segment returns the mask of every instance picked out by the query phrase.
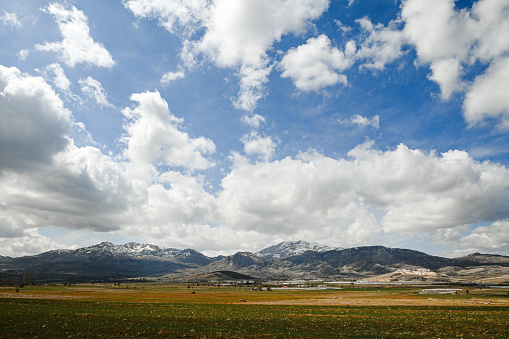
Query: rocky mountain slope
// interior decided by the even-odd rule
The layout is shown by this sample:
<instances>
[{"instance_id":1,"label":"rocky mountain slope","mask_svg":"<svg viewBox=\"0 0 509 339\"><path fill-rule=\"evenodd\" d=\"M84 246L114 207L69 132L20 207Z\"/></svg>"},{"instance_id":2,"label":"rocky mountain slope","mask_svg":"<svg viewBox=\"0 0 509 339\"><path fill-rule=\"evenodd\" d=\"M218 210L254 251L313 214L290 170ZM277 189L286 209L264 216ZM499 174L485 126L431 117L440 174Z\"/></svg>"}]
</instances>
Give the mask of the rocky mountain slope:
<instances>
[{"instance_id":1,"label":"rocky mountain slope","mask_svg":"<svg viewBox=\"0 0 509 339\"><path fill-rule=\"evenodd\" d=\"M233 255L212 258L192 249L161 248L150 244L129 243L124 245L116 245L107 242L75 250L61 250L51 251L37 255L18 258L0 257L0 272L1 276L17 276L30 271L40 281L114 281L136 278L178 279L179 277L202 276L218 271L236 272L243 275L263 279L338 279L343 280L379 277L386 280L403 279L467 280L471 276L478 280L497 275L509 281L509 256L474 254L460 258L452 259L429 255L418 251L377 246L370 246L342 249L338 248L334 249L314 243L300 242L285 242L267 248L256 253L240 252Z\"/></svg>"},{"instance_id":2,"label":"rocky mountain slope","mask_svg":"<svg viewBox=\"0 0 509 339\"><path fill-rule=\"evenodd\" d=\"M289 241L285 241L275 245L266 248L256 253L257 255L266 259L281 259L290 257L302 254L307 251L323 252L335 249L331 247L319 244L315 242L307 242L302 240L293 242Z\"/></svg>"},{"instance_id":3,"label":"rocky mountain slope","mask_svg":"<svg viewBox=\"0 0 509 339\"><path fill-rule=\"evenodd\" d=\"M37 255L17 258L0 258L0 271L5 274L20 274L20 272L33 272L39 281L72 281L117 280L121 279L162 275L182 269L196 268L210 263L214 260L207 257L199 252L192 249L181 250L169 248L160 248L154 245L146 244L130 243L123 245L116 245L106 242L96 245L75 250L54 250Z\"/></svg>"}]
</instances>

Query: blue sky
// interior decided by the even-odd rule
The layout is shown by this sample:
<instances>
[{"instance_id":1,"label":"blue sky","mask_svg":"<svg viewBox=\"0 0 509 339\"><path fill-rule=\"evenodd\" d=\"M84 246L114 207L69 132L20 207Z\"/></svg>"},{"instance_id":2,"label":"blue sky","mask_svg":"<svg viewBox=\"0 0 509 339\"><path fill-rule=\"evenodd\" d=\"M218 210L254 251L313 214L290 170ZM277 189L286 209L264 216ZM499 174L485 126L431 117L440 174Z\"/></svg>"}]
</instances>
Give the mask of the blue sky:
<instances>
[{"instance_id":1,"label":"blue sky","mask_svg":"<svg viewBox=\"0 0 509 339\"><path fill-rule=\"evenodd\" d=\"M284 240L306 240L339 247L381 245L421 250L431 254L457 256L478 251L509 255L509 95L509 2L502 0L457 1L441 0L334 0L191 0L118 0L114 1L0 1L0 255L19 256L60 248L76 248L104 241L153 243L165 247L194 248L210 255L257 250Z\"/></svg>"}]
</instances>

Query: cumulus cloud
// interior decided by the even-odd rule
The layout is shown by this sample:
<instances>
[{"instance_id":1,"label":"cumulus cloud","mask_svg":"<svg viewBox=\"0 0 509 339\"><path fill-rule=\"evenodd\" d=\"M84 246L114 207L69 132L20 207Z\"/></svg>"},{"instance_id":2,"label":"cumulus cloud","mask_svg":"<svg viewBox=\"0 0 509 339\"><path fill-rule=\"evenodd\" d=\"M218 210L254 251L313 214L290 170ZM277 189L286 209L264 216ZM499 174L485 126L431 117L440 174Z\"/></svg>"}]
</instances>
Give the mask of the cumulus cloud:
<instances>
[{"instance_id":1,"label":"cumulus cloud","mask_svg":"<svg viewBox=\"0 0 509 339\"><path fill-rule=\"evenodd\" d=\"M120 228L122 222L122 218L130 203L131 199L137 201L138 197L128 194L133 190L131 181L127 178L123 164L116 162L110 157L102 154L100 150L94 147L78 147L71 145L68 149L57 154L54 158L52 166L41 168L23 175L10 173L4 176L1 186L8 187L17 180L16 185L8 190L8 194L2 197L15 211L19 211L20 215L30 216L28 225L39 226L48 226L55 225L75 229L84 228L99 231L109 231ZM23 192L23 198L19 199L13 192Z\"/></svg>"},{"instance_id":2,"label":"cumulus cloud","mask_svg":"<svg viewBox=\"0 0 509 339\"><path fill-rule=\"evenodd\" d=\"M348 119L338 121L343 125L350 126L358 126L362 128L362 129L369 126L373 128L378 130L379 128L379 119L380 119L379 115L374 115L371 119L367 117L364 117L358 114L354 114L353 116Z\"/></svg>"},{"instance_id":3,"label":"cumulus cloud","mask_svg":"<svg viewBox=\"0 0 509 339\"><path fill-rule=\"evenodd\" d=\"M4 25L11 27L9 28L14 28L18 29L22 27L22 22L17 18L17 14L15 13L10 13L3 10L3 14L4 15L0 16L0 21L2 21Z\"/></svg>"},{"instance_id":4,"label":"cumulus cloud","mask_svg":"<svg viewBox=\"0 0 509 339\"><path fill-rule=\"evenodd\" d=\"M181 71L176 71L178 72L168 72L163 75L161 79L161 83L166 84L168 84L177 80L185 77L185 72Z\"/></svg>"},{"instance_id":5,"label":"cumulus cloud","mask_svg":"<svg viewBox=\"0 0 509 339\"><path fill-rule=\"evenodd\" d=\"M343 51L331 46L331 42L327 36L323 34L315 38L311 38L304 44L288 51L283 58L278 67L282 72L281 76L285 78L291 78L297 88L306 92L319 90L325 87L339 83L347 85L347 77L340 72L347 70L357 61L364 61L360 68L383 70L386 64L390 63L404 55L403 48L406 41L403 32L399 28L401 20L393 20L386 26L379 24L374 25L368 18L364 17L355 21L360 25L362 32L356 39L361 43L357 48L356 40L351 40L346 43ZM346 27L336 20L337 26L345 32L351 31L351 27Z\"/></svg>"},{"instance_id":6,"label":"cumulus cloud","mask_svg":"<svg viewBox=\"0 0 509 339\"><path fill-rule=\"evenodd\" d=\"M167 221L164 226L145 228L141 234L139 226L133 226L127 227L122 231L128 234L140 238L149 243L162 244L167 247L184 248L191 248L199 250L206 255L213 256L233 254L240 249L255 252L266 246L269 242L272 236L254 231L238 229L222 226L212 226L205 223L189 224L171 224Z\"/></svg>"},{"instance_id":7,"label":"cumulus cloud","mask_svg":"<svg viewBox=\"0 0 509 339\"><path fill-rule=\"evenodd\" d=\"M405 0L402 5L401 17L405 24L403 31L404 36L408 43L415 46L419 63L430 65L431 73L428 78L440 86L442 99L448 100L454 92L468 91L464 104L466 121L472 124L479 123L487 117L498 117L502 119L502 126L505 126L509 110L509 103L498 95L493 98L492 92L498 92L500 88L499 83L507 83L508 78L504 66L504 61L509 51L509 41L505 37L509 27L509 22L506 18L509 14L509 3L505 1L480 0L474 3L471 9L466 8L459 10L455 8L455 1L428 0ZM462 77L477 61L489 66L487 72L477 76L471 86ZM480 103L491 103L485 108L481 107ZM496 75L494 70L502 72ZM494 105L489 101L495 99Z\"/></svg>"},{"instance_id":8,"label":"cumulus cloud","mask_svg":"<svg viewBox=\"0 0 509 339\"><path fill-rule=\"evenodd\" d=\"M463 67L458 59L452 58L450 59L446 59L440 60L433 62L430 66L431 72L428 76L429 79L435 82L440 85L441 91L441 95L442 99L446 100L450 99L450 98L453 93L462 91L466 85L459 79L464 71Z\"/></svg>"},{"instance_id":9,"label":"cumulus cloud","mask_svg":"<svg viewBox=\"0 0 509 339\"><path fill-rule=\"evenodd\" d=\"M256 103L264 96L264 85L268 80L268 75L271 70L270 61L266 53L273 43L280 40L283 35L292 33L299 34L305 31L310 21L317 18L327 9L329 4L328 0L313 1L307 0L300 0L291 2L267 0L260 1L246 0L241 1L233 0L216 0L211 7L210 14L204 23L207 29L203 37L196 45L196 50L209 56L218 66L233 68L240 67L239 75L241 79L238 99L235 103L236 107L250 112L256 107Z\"/></svg>"},{"instance_id":10,"label":"cumulus cloud","mask_svg":"<svg viewBox=\"0 0 509 339\"><path fill-rule=\"evenodd\" d=\"M391 21L387 27L382 24L375 25L366 17L356 21L367 36L363 39L360 47L357 53L357 57L363 59L367 59L368 63L361 65L361 69L363 67L380 70L384 69L386 64L390 63L403 55L402 47L404 42L404 37L402 32L398 29L399 21Z\"/></svg>"},{"instance_id":11,"label":"cumulus cloud","mask_svg":"<svg viewBox=\"0 0 509 339\"><path fill-rule=\"evenodd\" d=\"M474 228L470 234L465 237L460 239L461 246L465 247L469 247L469 246L491 252L496 251L504 251L505 253L509 252L509 220L500 220L488 226L481 226Z\"/></svg>"},{"instance_id":12,"label":"cumulus cloud","mask_svg":"<svg viewBox=\"0 0 509 339\"><path fill-rule=\"evenodd\" d=\"M42 77L35 77L23 74L17 69L0 66L0 150L2 159L0 170L0 207L3 223L8 223L12 229L26 229L53 225L71 228L86 228L102 231L116 229L121 223L121 216L133 196L126 193L132 189L130 180L126 180L124 166L94 147L76 147L70 136L73 118L58 96Z\"/></svg>"},{"instance_id":13,"label":"cumulus cloud","mask_svg":"<svg viewBox=\"0 0 509 339\"><path fill-rule=\"evenodd\" d=\"M96 66L110 68L114 66L115 62L110 54L102 44L95 42L91 36L87 18L84 13L73 6L67 10L63 5L56 3L52 3L42 10L49 14L53 15L63 38L61 42L47 42L35 45L36 50L59 53L61 59L67 66L72 67L80 63L85 63Z\"/></svg>"},{"instance_id":14,"label":"cumulus cloud","mask_svg":"<svg viewBox=\"0 0 509 339\"><path fill-rule=\"evenodd\" d=\"M373 149L371 143L363 144L349 152L349 158L335 160L315 152L303 154L295 159L288 157L279 161L255 163L237 162L237 166L222 180L222 189L218 198L223 223L232 227L264 233L281 234L287 236L306 236L311 240L329 242L335 238L335 245L372 243L382 239L384 234L399 233L425 232L481 222L493 222L506 219L509 214L506 202L509 195L509 170L501 165L475 162L465 151L450 151L440 155L410 149L403 145L384 152ZM367 231L361 232L363 224Z\"/></svg>"},{"instance_id":15,"label":"cumulus cloud","mask_svg":"<svg viewBox=\"0 0 509 339\"><path fill-rule=\"evenodd\" d=\"M204 156L215 152L215 144L209 139L203 137L192 138L186 133L180 130L183 120L176 117L170 112L167 102L157 92L136 93L131 96L131 100L137 102L138 106L133 109L125 108L122 112L130 122L124 126L127 134L123 139L127 146L125 156L133 162L143 164L153 164L175 166L179 166L195 170L205 169L213 166L213 162L209 160Z\"/></svg>"},{"instance_id":16,"label":"cumulus cloud","mask_svg":"<svg viewBox=\"0 0 509 339\"><path fill-rule=\"evenodd\" d=\"M313 91L317 91L325 87L339 83L347 85L347 77L340 73L351 66L354 62L355 46L353 42L346 46L345 52L341 51L337 48L331 46L331 42L326 35L321 35L316 38L311 38L307 40L306 44L300 46L287 52L278 66L282 71L281 77L286 78L291 78L295 85L298 89L306 92Z\"/></svg>"},{"instance_id":17,"label":"cumulus cloud","mask_svg":"<svg viewBox=\"0 0 509 339\"><path fill-rule=\"evenodd\" d=\"M242 141L244 144L244 150L246 154L251 155L257 155L257 157L266 161L272 158L275 152L276 144L271 137L264 137L260 136L257 132L250 132L252 133L243 136Z\"/></svg>"},{"instance_id":18,"label":"cumulus cloud","mask_svg":"<svg viewBox=\"0 0 509 339\"><path fill-rule=\"evenodd\" d=\"M51 87L42 78L23 74L18 69L1 67L0 72L0 153L0 234L12 240L8 251L23 254L61 246L39 235L37 228L49 226L98 231L116 231L160 244L216 250L231 248L255 249L274 239L306 239L338 246L350 246L380 243L390 234L433 232L461 228L462 232L449 232L449 238L470 249L475 241L487 249L506 248L509 190L509 169L498 164L475 161L464 151L451 151L440 154L410 149L404 145L383 151L377 150L371 141L350 150L346 158L333 159L315 151L271 161L276 142L255 132L244 137L245 153L264 161L251 161L239 154L232 154L233 168L223 177L219 191L214 194L207 192L207 179L191 171L209 168L213 163L207 156L216 150L213 142L202 137L194 139L182 130L182 120L174 116L158 92L134 93L131 98L136 106L122 110L126 118L124 142L126 146L124 158L111 157L92 146L77 147L69 136L73 118ZM172 170L160 172L163 166L177 166L192 170L185 174ZM489 224L466 231L465 225Z\"/></svg>"},{"instance_id":19,"label":"cumulus cloud","mask_svg":"<svg viewBox=\"0 0 509 339\"><path fill-rule=\"evenodd\" d=\"M102 107L114 107L114 105L109 102L107 98L107 94L99 81L89 76L85 79L78 80L79 85L80 83L82 93L92 99L98 104Z\"/></svg>"},{"instance_id":20,"label":"cumulus cloud","mask_svg":"<svg viewBox=\"0 0 509 339\"><path fill-rule=\"evenodd\" d=\"M370 167L358 166L358 170L366 174L364 181L366 186L360 190L366 202L385 208L387 212L382 221L385 231L423 231L476 223L482 221L493 221L505 218L508 211L504 201L509 187L504 181L509 173L505 167L496 164L475 162L465 151L449 151L439 156L433 153L426 154L418 150L411 150L401 144L396 150L378 154L372 150L360 148L353 150L349 154L360 161ZM373 168L380 170L373 176ZM468 215L465 210L471 211Z\"/></svg>"},{"instance_id":21,"label":"cumulus cloud","mask_svg":"<svg viewBox=\"0 0 509 339\"><path fill-rule=\"evenodd\" d=\"M502 121L501 126L505 128L509 128L509 98L507 94L507 88L509 88L509 58L502 58L492 63L485 73L477 77L472 85L467 92L464 104L465 119L469 124L474 125L480 123L488 117L501 117Z\"/></svg>"},{"instance_id":22,"label":"cumulus cloud","mask_svg":"<svg viewBox=\"0 0 509 339\"><path fill-rule=\"evenodd\" d=\"M71 246L60 244L46 237L39 234L39 228L32 228L25 230L20 230L20 234L11 238L2 236L0 239L0 245L3 250L1 255L12 256L12 257L37 254L51 250L73 248Z\"/></svg>"},{"instance_id":23,"label":"cumulus cloud","mask_svg":"<svg viewBox=\"0 0 509 339\"><path fill-rule=\"evenodd\" d=\"M214 164L203 156L216 150L213 142L204 138L191 138L179 129L182 121L171 114L166 103L157 92L133 94L132 99L139 104L134 109L125 108L124 113L129 120L126 126L127 161L104 154L97 148L91 146L77 147L71 137L74 119L54 90L43 78L21 73L18 69L0 66L0 158L0 234L9 240L9 245L3 247L3 254L31 254L62 246L40 235L37 228L50 226L106 232L123 229L127 231L135 229L140 230L140 225L148 225L155 235L160 228L170 235L188 228L199 230L206 228L207 221L215 218L215 198L205 191L206 184L200 176L185 175L174 171L160 173L154 165L160 164L182 166L191 169L206 168ZM142 152L148 153L149 159L143 157ZM151 153L154 146L157 151Z\"/></svg>"},{"instance_id":24,"label":"cumulus cloud","mask_svg":"<svg viewBox=\"0 0 509 339\"><path fill-rule=\"evenodd\" d=\"M198 49L210 55L219 66L230 67L241 65L255 67L265 66L266 60L266 51L274 42L279 41L284 34L294 33L298 34L304 32L310 20L318 18L328 7L328 1L322 0L318 1L302 0L290 2L278 0L274 1L265 0L261 1L245 0L240 1L232 0L219 0L212 3L210 15L204 24L208 29L198 45Z\"/></svg>"},{"instance_id":25,"label":"cumulus cloud","mask_svg":"<svg viewBox=\"0 0 509 339\"><path fill-rule=\"evenodd\" d=\"M181 56L188 66L194 65L196 56L203 55L220 67L235 69L240 79L238 96L233 102L235 107L247 111L254 111L258 102L265 94L265 88L272 66L267 50L285 34L302 34L309 26L311 21L319 17L328 7L329 0L312 1L308 0L289 1L279 0L237 0L193 1L189 2L177 0L168 1L144 0L129 0L125 4L137 17L155 19L170 32L180 34L183 40L183 48ZM204 30L203 34L200 38L193 37L198 30Z\"/></svg>"},{"instance_id":26,"label":"cumulus cloud","mask_svg":"<svg viewBox=\"0 0 509 339\"><path fill-rule=\"evenodd\" d=\"M0 65L0 146L0 159L0 172L4 170L26 170L42 164L50 164L53 156L66 148L69 143L67 136L71 128L70 112L64 108L63 104L50 86L46 83L42 77L34 77L23 74L16 68L8 68Z\"/></svg>"},{"instance_id":27,"label":"cumulus cloud","mask_svg":"<svg viewBox=\"0 0 509 339\"><path fill-rule=\"evenodd\" d=\"M467 56L471 41L474 27L468 11L464 10L455 12L453 0L442 1L440 0L424 1L420 0L408 0L403 2L401 14L404 21L405 21L404 34L415 46L420 59L425 62L432 62L436 60L445 59L456 57L463 58Z\"/></svg>"},{"instance_id":28,"label":"cumulus cloud","mask_svg":"<svg viewBox=\"0 0 509 339\"><path fill-rule=\"evenodd\" d=\"M146 217L144 222L149 224L153 227L160 227L168 229L172 227L184 227L188 225L198 225L211 218L215 211L215 198L204 190L204 183L198 178L182 174L175 171L169 171L158 176L153 184L147 188L148 198L143 209L146 213ZM165 185L171 186L171 189L166 188Z\"/></svg>"},{"instance_id":29,"label":"cumulus cloud","mask_svg":"<svg viewBox=\"0 0 509 339\"><path fill-rule=\"evenodd\" d=\"M258 101L264 97L266 90L265 85L268 81L268 77L273 67L259 67L245 66L243 65L240 69L238 75L240 79L238 98L233 101L234 106L239 109L249 112L253 112L257 105Z\"/></svg>"},{"instance_id":30,"label":"cumulus cloud","mask_svg":"<svg viewBox=\"0 0 509 339\"><path fill-rule=\"evenodd\" d=\"M285 238L300 237L316 241L321 240L330 243L332 238L337 244L349 242L342 233L357 221L362 223L360 219L366 219L367 208L357 198L353 189L353 182L347 178L348 174L340 171L341 167L337 161L317 154L311 154L298 159L286 158L280 161L240 165L222 180L223 189L218 198L224 223L233 227L268 234L276 234ZM357 237L350 242L362 243L367 240Z\"/></svg>"}]
</instances>

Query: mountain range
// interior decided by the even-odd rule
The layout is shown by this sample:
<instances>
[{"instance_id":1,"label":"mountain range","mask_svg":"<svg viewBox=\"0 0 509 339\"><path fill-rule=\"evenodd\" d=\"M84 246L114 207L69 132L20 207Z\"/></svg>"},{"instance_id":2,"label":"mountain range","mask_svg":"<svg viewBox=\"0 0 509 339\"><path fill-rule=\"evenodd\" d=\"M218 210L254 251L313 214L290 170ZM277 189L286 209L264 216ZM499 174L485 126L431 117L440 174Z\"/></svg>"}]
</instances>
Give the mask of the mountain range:
<instances>
[{"instance_id":1,"label":"mountain range","mask_svg":"<svg viewBox=\"0 0 509 339\"><path fill-rule=\"evenodd\" d=\"M16 276L29 272L40 282L59 282L121 281L128 279L144 279L164 281L204 281L230 277L255 277L251 279L287 280L292 279L325 279L344 280L365 279L379 281L396 281L407 280L430 281L476 281L509 282L509 257L499 255L475 254L453 259L430 255L415 250L371 246L348 248L334 248L304 241L283 242L255 253L247 252L240 252L227 256L209 257L193 249L162 248L151 244L130 243L118 246L108 242L74 250L55 250L36 255L16 258L0 257L0 271L2 278Z\"/></svg>"}]
</instances>

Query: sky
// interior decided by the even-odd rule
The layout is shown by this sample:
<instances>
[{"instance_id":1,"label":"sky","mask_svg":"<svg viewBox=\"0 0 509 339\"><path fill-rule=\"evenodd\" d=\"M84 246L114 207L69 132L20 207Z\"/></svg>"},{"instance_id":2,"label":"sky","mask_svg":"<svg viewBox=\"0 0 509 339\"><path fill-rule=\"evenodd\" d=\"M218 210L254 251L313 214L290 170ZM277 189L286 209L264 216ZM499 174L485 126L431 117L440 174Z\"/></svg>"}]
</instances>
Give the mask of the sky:
<instances>
[{"instance_id":1,"label":"sky","mask_svg":"<svg viewBox=\"0 0 509 339\"><path fill-rule=\"evenodd\" d=\"M0 255L18 257L56 249L86 247L103 241L152 243L163 247L192 248L209 255L259 250L282 241L306 240L337 247L379 245L419 250L431 254L455 257L477 252L509 255L509 0L454 1L450 0L215 0L0 1Z\"/></svg>"}]
</instances>

